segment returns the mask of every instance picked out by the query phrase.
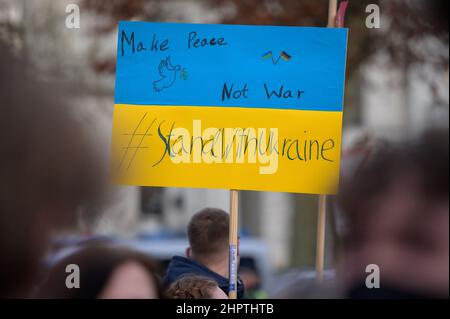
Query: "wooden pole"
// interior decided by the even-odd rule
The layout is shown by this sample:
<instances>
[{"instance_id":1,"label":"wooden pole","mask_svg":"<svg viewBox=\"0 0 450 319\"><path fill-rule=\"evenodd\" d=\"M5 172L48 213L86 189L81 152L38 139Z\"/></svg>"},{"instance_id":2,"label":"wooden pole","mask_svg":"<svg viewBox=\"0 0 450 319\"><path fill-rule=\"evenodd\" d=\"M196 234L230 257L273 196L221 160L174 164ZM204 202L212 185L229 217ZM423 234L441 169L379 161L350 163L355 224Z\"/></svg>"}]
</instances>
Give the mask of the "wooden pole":
<instances>
[{"instance_id":1,"label":"wooden pole","mask_svg":"<svg viewBox=\"0 0 450 319\"><path fill-rule=\"evenodd\" d=\"M237 299L237 279L238 257L238 201L238 190L230 190L230 219L229 242L229 299Z\"/></svg>"},{"instance_id":2,"label":"wooden pole","mask_svg":"<svg viewBox=\"0 0 450 319\"><path fill-rule=\"evenodd\" d=\"M316 278L320 283L323 279L324 270L325 254L325 245L326 223L326 207L327 199L326 195L319 195L318 214L317 224L316 255ZM328 24L327 27L330 28L334 28L335 26L336 17L337 9L338 5L337 0L329 0Z\"/></svg>"},{"instance_id":3,"label":"wooden pole","mask_svg":"<svg viewBox=\"0 0 450 319\"><path fill-rule=\"evenodd\" d=\"M327 27L330 28L334 28L335 26L335 20L338 7L338 5L337 0L329 0L329 5L328 18L328 22Z\"/></svg>"},{"instance_id":4,"label":"wooden pole","mask_svg":"<svg viewBox=\"0 0 450 319\"><path fill-rule=\"evenodd\" d=\"M325 254L325 242L326 220L326 202L327 200L326 195L319 195L318 216L317 224L316 257L316 278L320 283L323 279L324 266Z\"/></svg>"}]
</instances>

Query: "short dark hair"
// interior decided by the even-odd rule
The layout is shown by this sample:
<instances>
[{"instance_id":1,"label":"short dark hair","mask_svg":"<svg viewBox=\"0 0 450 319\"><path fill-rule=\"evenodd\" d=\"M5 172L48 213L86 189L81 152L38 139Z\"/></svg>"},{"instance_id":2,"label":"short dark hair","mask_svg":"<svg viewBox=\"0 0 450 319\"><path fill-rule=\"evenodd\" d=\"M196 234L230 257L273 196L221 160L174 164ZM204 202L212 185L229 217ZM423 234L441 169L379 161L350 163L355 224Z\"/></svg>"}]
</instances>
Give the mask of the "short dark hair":
<instances>
[{"instance_id":1,"label":"short dark hair","mask_svg":"<svg viewBox=\"0 0 450 319\"><path fill-rule=\"evenodd\" d=\"M173 283L168 289L166 294L168 298L173 299L212 299L212 290L218 287L218 284L213 280L209 278L201 276L195 275L187 275L180 278Z\"/></svg>"},{"instance_id":2,"label":"short dark hair","mask_svg":"<svg viewBox=\"0 0 450 319\"><path fill-rule=\"evenodd\" d=\"M229 225L229 214L220 209L214 208L205 208L194 215L190 221L187 230L189 242L193 253L198 256L208 256L223 252L228 247Z\"/></svg>"}]
</instances>

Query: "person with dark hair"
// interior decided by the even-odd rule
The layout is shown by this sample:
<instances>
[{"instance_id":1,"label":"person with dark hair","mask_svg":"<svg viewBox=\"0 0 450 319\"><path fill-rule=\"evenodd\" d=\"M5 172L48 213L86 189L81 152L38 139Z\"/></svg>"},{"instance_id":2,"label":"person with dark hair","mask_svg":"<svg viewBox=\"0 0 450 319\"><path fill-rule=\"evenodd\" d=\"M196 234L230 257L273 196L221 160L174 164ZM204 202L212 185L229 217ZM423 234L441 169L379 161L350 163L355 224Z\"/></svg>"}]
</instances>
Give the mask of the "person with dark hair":
<instances>
[{"instance_id":1,"label":"person with dark hair","mask_svg":"<svg viewBox=\"0 0 450 319\"><path fill-rule=\"evenodd\" d=\"M187 229L187 233L190 247L186 249L186 257L174 256L169 265L163 282L165 286L169 286L180 277L186 274L195 274L207 277L215 280L221 289L228 294L229 290L229 254L228 250L229 230L229 214L220 209L212 208L206 208L195 214L189 223ZM238 298L243 298L244 294L244 287L240 278L238 278L237 292Z\"/></svg>"},{"instance_id":2,"label":"person with dark hair","mask_svg":"<svg viewBox=\"0 0 450 319\"><path fill-rule=\"evenodd\" d=\"M206 277L194 275L186 275L181 277L173 283L171 285L167 291L167 297L171 299L228 299L228 297L222 289L220 289L216 281Z\"/></svg>"},{"instance_id":3,"label":"person with dark hair","mask_svg":"<svg viewBox=\"0 0 450 319\"><path fill-rule=\"evenodd\" d=\"M250 259L248 260L241 260L239 267L239 275L243 282L245 287L245 297L249 299L267 299L268 295L261 287L262 279L260 274L255 264L254 260Z\"/></svg>"},{"instance_id":4,"label":"person with dark hair","mask_svg":"<svg viewBox=\"0 0 450 319\"><path fill-rule=\"evenodd\" d=\"M28 296L36 278L39 262L48 246L50 233L58 227L72 225L80 208L93 202L102 191L103 178L100 160L81 126L70 113L62 88L58 85L36 79L33 67L23 60L14 56L0 42L0 143L2 150L0 164L0 297L15 298Z\"/></svg>"},{"instance_id":5,"label":"person with dark hair","mask_svg":"<svg viewBox=\"0 0 450 319\"><path fill-rule=\"evenodd\" d=\"M374 157L368 165L359 170L355 177L344 185L339 203L349 223L343 246L343 261L339 268L340 277L343 281L349 297L354 298L426 298L431 297L448 298L449 290L449 140L447 132L428 132L420 140L385 149ZM367 275L365 268L370 265L376 265L379 270L380 286L376 289L369 289L365 282Z\"/></svg>"},{"instance_id":6,"label":"person with dark hair","mask_svg":"<svg viewBox=\"0 0 450 319\"><path fill-rule=\"evenodd\" d=\"M37 297L48 299L159 299L163 296L159 279L156 274L158 269L152 259L146 255L132 250L106 245L92 245L84 248L62 259L49 270L47 277L39 288ZM66 281L69 275L66 271L67 265L76 265L79 270L79 287L70 289L66 286Z\"/></svg>"}]
</instances>

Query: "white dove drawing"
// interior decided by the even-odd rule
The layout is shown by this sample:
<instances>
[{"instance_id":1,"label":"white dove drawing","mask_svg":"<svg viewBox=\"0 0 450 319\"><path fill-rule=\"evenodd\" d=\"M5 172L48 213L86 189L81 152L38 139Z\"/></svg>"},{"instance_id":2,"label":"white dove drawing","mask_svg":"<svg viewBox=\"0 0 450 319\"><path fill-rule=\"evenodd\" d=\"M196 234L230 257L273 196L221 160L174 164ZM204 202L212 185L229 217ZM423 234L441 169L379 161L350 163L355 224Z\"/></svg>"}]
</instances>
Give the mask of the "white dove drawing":
<instances>
[{"instance_id":1,"label":"white dove drawing","mask_svg":"<svg viewBox=\"0 0 450 319\"><path fill-rule=\"evenodd\" d=\"M175 80L176 80L177 72L181 70L181 66L179 65L174 66L172 65L170 60L170 56L169 56L165 59L161 60L158 69L161 79L158 80L153 82L153 87L154 91L159 92L160 92L164 89L169 87L174 84Z\"/></svg>"}]
</instances>

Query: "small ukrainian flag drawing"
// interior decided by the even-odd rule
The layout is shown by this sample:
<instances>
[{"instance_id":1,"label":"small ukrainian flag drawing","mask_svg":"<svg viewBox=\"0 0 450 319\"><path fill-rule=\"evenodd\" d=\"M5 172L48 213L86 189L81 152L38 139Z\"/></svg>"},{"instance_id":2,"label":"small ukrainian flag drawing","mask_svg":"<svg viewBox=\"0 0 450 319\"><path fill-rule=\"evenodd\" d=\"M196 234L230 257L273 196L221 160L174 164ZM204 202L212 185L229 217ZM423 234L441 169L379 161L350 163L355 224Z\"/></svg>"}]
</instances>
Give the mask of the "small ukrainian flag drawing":
<instances>
[{"instance_id":1,"label":"small ukrainian flag drawing","mask_svg":"<svg viewBox=\"0 0 450 319\"><path fill-rule=\"evenodd\" d=\"M265 52L267 53L263 54L262 58L265 59L271 58L273 54L272 55L272 51L268 51L270 52Z\"/></svg>"},{"instance_id":2,"label":"small ukrainian flag drawing","mask_svg":"<svg viewBox=\"0 0 450 319\"><path fill-rule=\"evenodd\" d=\"M288 61L291 60L292 57L287 53L284 51L281 52L281 56L284 60Z\"/></svg>"}]
</instances>

